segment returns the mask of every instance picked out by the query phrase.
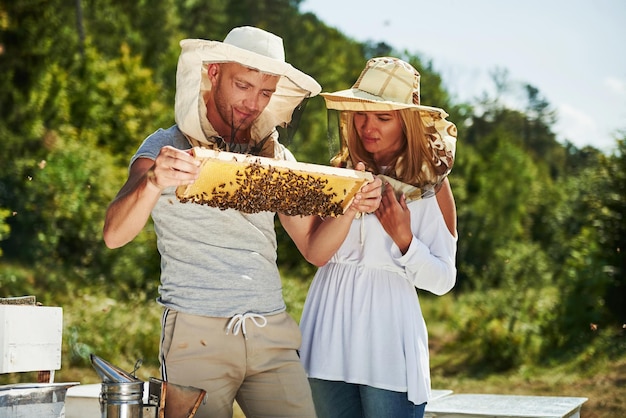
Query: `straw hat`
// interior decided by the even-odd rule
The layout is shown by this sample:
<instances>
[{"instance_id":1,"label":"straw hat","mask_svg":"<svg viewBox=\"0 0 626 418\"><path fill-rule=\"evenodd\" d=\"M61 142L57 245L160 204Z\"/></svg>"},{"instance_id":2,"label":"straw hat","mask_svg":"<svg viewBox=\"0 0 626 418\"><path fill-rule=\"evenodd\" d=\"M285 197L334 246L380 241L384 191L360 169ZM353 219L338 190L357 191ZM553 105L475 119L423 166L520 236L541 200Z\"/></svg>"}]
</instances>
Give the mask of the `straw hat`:
<instances>
[{"instance_id":1,"label":"straw hat","mask_svg":"<svg viewBox=\"0 0 626 418\"><path fill-rule=\"evenodd\" d=\"M444 119L449 115L442 109L429 106L425 106L420 103L420 74L415 68L405 61L391 57L377 57L369 60L352 88L331 93L320 93L324 98L328 109L342 112L377 111L392 111L406 109L413 110L421 119L434 162L440 172L428 174L428 184L414 185L418 187L415 194L423 197L428 194L427 189L436 188L449 173L454 162L457 132L455 124ZM340 135L345 135L342 129Z\"/></svg>"},{"instance_id":2,"label":"straw hat","mask_svg":"<svg viewBox=\"0 0 626 418\"><path fill-rule=\"evenodd\" d=\"M201 127L199 113L204 109L203 95L212 88L205 68L212 63L234 62L266 73L281 76L275 92L256 125L259 136L264 136L276 126L286 126L291 120L293 111L304 99L319 94L321 87L313 78L286 62L282 38L258 28L246 26L232 29L223 42L199 39L185 39L180 42L182 50L178 63L175 111L176 121L180 129L187 135L200 140L204 137Z\"/></svg>"},{"instance_id":3,"label":"straw hat","mask_svg":"<svg viewBox=\"0 0 626 418\"><path fill-rule=\"evenodd\" d=\"M373 111L380 110L385 111L409 108L439 114L443 117L449 116L442 109L420 105L420 74L415 68L406 62L396 58L388 57L379 57L370 59L351 89L344 90L332 93L321 93L329 109L353 111Z\"/></svg>"}]
</instances>

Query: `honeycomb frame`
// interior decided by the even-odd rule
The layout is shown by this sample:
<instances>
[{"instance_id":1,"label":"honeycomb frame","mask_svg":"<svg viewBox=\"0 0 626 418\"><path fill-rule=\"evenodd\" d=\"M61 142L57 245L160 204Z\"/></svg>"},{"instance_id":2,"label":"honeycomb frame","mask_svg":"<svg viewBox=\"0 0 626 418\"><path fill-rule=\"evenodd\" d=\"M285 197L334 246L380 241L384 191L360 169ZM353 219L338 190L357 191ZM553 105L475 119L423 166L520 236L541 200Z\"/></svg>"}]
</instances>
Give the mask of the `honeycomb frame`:
<instances>
[{"instance_id":1,"label":"honeycomb frame","mask_svg":"<svg viewBox=\"0 0 626 418\"><path fill-rule=\"evenodd\" d=\"M200 177L193 184L176 188L176 194L181 203L192 203L206 205L223 209L233 209L246 213L256 213L264 211L277 212L292 216L302 216L317 215L325 217L342 215L363 185L373 181L372 173L342 168L233 153L196 147L192 149L192 155L201 162Z\"/></svg>"}]
</instances>

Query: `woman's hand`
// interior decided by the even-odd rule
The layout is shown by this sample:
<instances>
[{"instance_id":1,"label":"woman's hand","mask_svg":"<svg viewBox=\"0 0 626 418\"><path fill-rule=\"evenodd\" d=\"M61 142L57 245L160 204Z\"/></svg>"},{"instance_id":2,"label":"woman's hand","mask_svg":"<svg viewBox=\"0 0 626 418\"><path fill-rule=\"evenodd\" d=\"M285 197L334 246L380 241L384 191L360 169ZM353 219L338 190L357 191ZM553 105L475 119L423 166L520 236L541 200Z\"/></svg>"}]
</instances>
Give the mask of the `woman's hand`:
<instances>
[{"instance_id":1,"label":"woman's hand","mask_svg":"<svg viewBox=\"0 0 626 418\"><path fill-rule=\"evenodd\" d=\"M355 196L348 210L354 212L355 214L359 212L368 213L372 213L377 210L380 204L382 193L382 181L378 177L374 177L374 181L363 186ZM365 167L364 163L358 163L356 167L357 171L364 171Z\"/></svg>"},{"instance_id":2,"label":"woman's hand","mask_svg":"<svg viewBox=\"0 0 626 418\"><path fill-rule=\"evenodd\" d=\"M404 193L397 199L393 189L387 182L382 193L382 198L379 206L375 213L384 229L390 236L404 255L408 249L413 237L411 229L410 218L410 212L407 205Z\"/></svg>"}]
</instances>

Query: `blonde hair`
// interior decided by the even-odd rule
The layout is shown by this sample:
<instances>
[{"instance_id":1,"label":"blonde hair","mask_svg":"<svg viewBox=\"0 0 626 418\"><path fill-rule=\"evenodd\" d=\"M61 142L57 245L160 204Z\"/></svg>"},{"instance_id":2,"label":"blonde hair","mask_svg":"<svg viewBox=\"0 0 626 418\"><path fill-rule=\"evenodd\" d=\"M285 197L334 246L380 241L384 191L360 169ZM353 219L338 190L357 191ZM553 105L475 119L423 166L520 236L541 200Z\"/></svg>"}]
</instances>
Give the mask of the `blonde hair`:
<instances>
[{"instance_id":1,"label":"blonde hair","mask_svg":"<svg viewBox=\"0 0 626 418\"><path fill-rule=\"evenodd\" d=\"M359 162L365 163L367 171L371 171L375 174L384 174L406 183L421 187L434 184L433 179L437 177L439 159L435 158L431 143L433 134L427 133L419 111L407 108L393 111L399 113L402 127L404 142L398 152L394 155L390 164L383 172L383 168L378 166L374 160L373 155L365 150L354 125L354 111L341 111L339 125L341 141L341 150L331 161L331 165L343 167L354 167Z\"/></svg>"}]
</instances>

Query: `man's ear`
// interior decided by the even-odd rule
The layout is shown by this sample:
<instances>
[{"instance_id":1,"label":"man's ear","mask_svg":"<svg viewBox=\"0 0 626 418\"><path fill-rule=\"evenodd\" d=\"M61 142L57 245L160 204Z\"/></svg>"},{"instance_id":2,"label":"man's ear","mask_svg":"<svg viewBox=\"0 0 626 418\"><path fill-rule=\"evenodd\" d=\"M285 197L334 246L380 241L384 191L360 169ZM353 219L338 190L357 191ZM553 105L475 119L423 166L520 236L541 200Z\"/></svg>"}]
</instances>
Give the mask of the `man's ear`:
<instances>
[{"instance_id":1,"label":"man's ear","mask_svg":"<svg viewBox=\"0 0 626 418\"><path fill-rule=\"evenodd\" d=\"M213 64L208 64L207 69L207 73L208 77L212 84L214 84L217 76L219 72L220 68L219 64L215 63L211 63Z\"/></svg>"}]
</instances>

